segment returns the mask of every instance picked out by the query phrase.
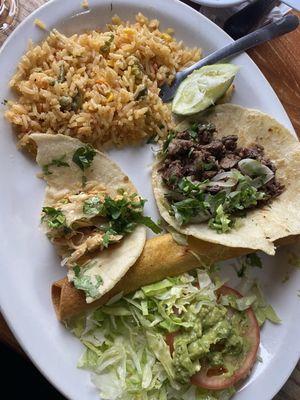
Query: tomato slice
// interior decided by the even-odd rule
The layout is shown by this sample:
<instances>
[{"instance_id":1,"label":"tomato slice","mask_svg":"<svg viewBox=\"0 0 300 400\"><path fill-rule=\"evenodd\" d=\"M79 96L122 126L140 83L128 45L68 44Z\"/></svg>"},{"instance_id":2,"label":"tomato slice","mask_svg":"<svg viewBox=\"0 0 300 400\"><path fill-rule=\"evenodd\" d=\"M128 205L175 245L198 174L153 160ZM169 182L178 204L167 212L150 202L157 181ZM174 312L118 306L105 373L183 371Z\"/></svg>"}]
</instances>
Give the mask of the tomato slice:
<instances>
[{"instance_id":1,"label":"tomato slice","mask_svg":"<svg viewBox=\"0 0 300 400\"><path fill-rule=\"evenodd\" d=\"M199 387L214 390L222 390L234 385L239 381L247 377L256 360L257 353L260 341L260 332L258 323L253 310L250 308L245 311L248 319L248 328L245 335L249 344L249 350L244 359L242 360L240 368L233 373L230 377L226 376L226 371L225 367L221 365L217 367L203 366L199 372L191 377L191 383ZM217 291L218 295L233 295L241 299L242 295L237 291L224 285ZM166 337L166 342L169 346L171 354L173 354L174 348L174 339L178 332L168 333Z\"/></svg>"},{"instance_id":2,"label":"tomato slice","mask_svg":"<svg viewBox=\"0 0 300 400\"><path fill-rule=\"evenodd\" d=\"M200 372L194 375L191 379L191 383L200 387L213 390L221 390L234 385L239 381L247 377L256 360L257 353L260 341L260 332L258 323L253 310L250 308L245 311L248 319L248 328L245 334L250 347L248 352L243 360L242 360L240 368L236 371L230 377L226 377L226 370L224 370L222 365L218 368L203 367ZM243 297L238 291L226 286L222 286L218 291L218 295L233 295L239 298Z\"/></svg>"}]
</instances>

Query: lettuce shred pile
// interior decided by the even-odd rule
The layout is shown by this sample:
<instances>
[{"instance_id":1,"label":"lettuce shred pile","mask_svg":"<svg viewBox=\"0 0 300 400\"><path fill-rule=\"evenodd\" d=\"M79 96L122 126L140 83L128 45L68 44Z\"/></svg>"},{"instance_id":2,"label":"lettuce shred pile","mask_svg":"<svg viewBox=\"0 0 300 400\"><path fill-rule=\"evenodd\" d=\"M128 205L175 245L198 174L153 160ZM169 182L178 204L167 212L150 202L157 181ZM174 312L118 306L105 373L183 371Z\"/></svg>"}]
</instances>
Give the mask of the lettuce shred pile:
<instances>
[{"instance_id":1,"label":"lettuce shred pile","mask_svg":"<svg viewBox=\"0 0 300 400\"><path fill-rule=\"evenodd\" d=\"M215 303L217 299L215 292L223 283L214 283L206 272L197 269L196 275L185 274L178 277L165 279L157 283L143 287L131 295L115 297L105 306L69 321L68 326L87 348L78 363L79 367L92 371L92 381L100 391L100 398L110 400L173 400L177 399L190 400L227 400L234 394L234 388L220 391L214 391L203 390L190 385L182 385L175 381L174 368L169 348L165 341L165 334L187 326L188 322L183 320L179 315L174 314L173 307L185 311L189 304L193 303L196 314L202 305ZM199 288L195 287L198 282Z\"/></svg>"},{"instance_id":2,"label":"lettuce shred pile","mask_svg":"<svg viewBox=\"0 0 300 400\"><path fill-rule=\"evenodd\" d=\"M233 387L220 391L211 391L198 388L189 384L179 384L175 379L174 367L169 348L165 341L166 334L184 328L188 328L189 321L181 319L181 312L198 313L201 306L216 304L217 299L216 290L224 283L217 277L211 278L207 272L198 269L191 274L184 274L178 277L165 279L157 283L146 286L132 294L122 297L122 294L116 296L105 306L73 319L68 322L68 328L79 338L85 347L85 351L78 363L78 367L86 369L92 372L92 381L99 390L100 397L105 400L226 400L230 398L236 392ZM278 323L278 316L268 315L270 310L257 287L250 286L247 295L233 303L229 305L242 311L252 305L258 315L260 324L268 318ZM174 313L174 307L180 312ZM223 300L226 304L226 295Z\"/></svg>"}]
</instances>

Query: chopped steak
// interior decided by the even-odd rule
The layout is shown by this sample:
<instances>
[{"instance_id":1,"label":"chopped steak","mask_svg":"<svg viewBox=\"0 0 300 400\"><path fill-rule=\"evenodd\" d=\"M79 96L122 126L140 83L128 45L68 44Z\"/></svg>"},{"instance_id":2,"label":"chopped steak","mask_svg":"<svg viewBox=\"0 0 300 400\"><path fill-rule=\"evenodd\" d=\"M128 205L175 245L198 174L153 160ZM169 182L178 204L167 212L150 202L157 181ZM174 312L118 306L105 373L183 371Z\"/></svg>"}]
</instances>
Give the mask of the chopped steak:
<instances>
[{"instance_id":1,"label":"chopped steak","mask_svg":"<svg viewBox=\"0 0 300 400\"><path fill-rule=\"evenodd\" d=\"M246 158L250 158L255 159L260 161L263 156L264 152L264 150L262 146L258 145L254 145L248 148L241 148L239 152L239 156L243 159Z\"/></svg>"},{"instance_id":2,"label":"chopped steak","mask_svg":"<svg viewBox=\"0 0 300 400\"><path fill-rule=\"evenodd\" d=\"M174 157L183 156L187 154L191 149L193 147L193 143L191 140L187 140L179 139L175 138L177 139L172 140L170 144L169 143L168 152L170 157Z\"/></svg>"},{"instance_id":3,"label":"chopped steak","mask_svg":"<svg viewBox=\"0 0 300 400\"><path fill-rule=\"evenodd\" d=\"M221 140L215 139L217 140L212 140L210 143L205 145L204 148L207 151L218 158L222 157L225 152L225 148Z\"/></svg>"},{"instance_id":4,"label":"chopped steak","mask_svg":"<svg viewBox=\"0 0 300 400\"><path fill-rule=\"evenodd\" d=\"M225 170L229 170L235 167L240 160L241 158L237 155L233 153L228 153L224 158L220 160L219 164L221 168Z\"/></svg>"},{"instance_id":5,"label":"chopped steak","mask_svg":"<svg viewBox=\"0 0 300 400\"><path fill-rule=\"evenodd\" d=\"M167 197L178 201L186 196L185 192L182 192L179 185L183 178L187 178L192 182L198 184L201 182L205 184L220 173L225 172L225 178L219 178L227 180L226 174L233 169L239 170L239 161L246 159L253 159L268 167L274 174L273 179L258 188L262 195L257 201L261 204L265 204L271 199L281 194L285 187L277 181L275 176L276 168L273 162L265 156L263 147L259 145L255 144L248 147L238 147L238 136L233 134L225 136L220 139L213 136L216 131L215 125L208 123L201 123L174 135L164 151L164 156L159 170L165 184L171 191ZM226 192L226 189L216 181L215 185L211 185L204 186L204 192L211 195L216 195L221 191ZM237 189L230 183L227 190L232 191ZM246 208L255 207L257 203L252 203Z\"/></svg>"},{"instance_id":6,"label":"chopped steak","mask_svg":"<svg viewBox=\"0 0 300 400\"><path fill-rule=\"evenodd\" d=\"M177 139L189 140L190 138L190 133L189 135L188 131L182 131L184 132L179 132L176 136Z\"/></svg>"},{"instance_id":7,"label":"chopped steak","mask_svg":"<svg viewBox=\"0 0 300 400\"><path fill-rule=\"evenodd\" d=\"M176 181L184 176L184 168L179 160L170 161L170 159L168 164L167 162L162 170L161 169L163 179L171 185Z\"/></svg>"},{"instance_id":8,"label":"chopped steak","mask_svg":"<svg viewBox=\"0 0 300 400\"><path fill-rule=\"evenodd\" d=\"M198 132L198 140L200 144L207 144L211 142L215 131L215 126L212 124L199 124L197 134Z\"/></svg>"},{"instance_id":9,"label":"chopped steak","mask_svg":"<svg viewBox=\"0 0 300 400\"><path fill-rule=\"evenodd\" d=\"M227 150L232 151L236 150L237 146L237 142L238 138L236 135L230 135L222 138L222 142Z\"/></svg>"},{"instance_id":10,"label":"chopped steak","mask_svg":"<svg viewBox=\"0 0 300 400\"><path fill-rule=\"evenodd\" d=\"M275 173L276 171L276 167L274 163L270 160L263 157L261 160L261 163L269 168Z\"/></svg>"},{"instance_id":11,"label":"chopped steak","mask_svg":"<svg viewBox=\"0 0 300 400\"><path fill-rule=\"evenodd\" d=\"M266 184L265 187L266 194L267 194L269 198L279 196L284 190L284 185L283 185L278 182L277 182L275 178L274 178Z\"/></svg>"}]
</instances>

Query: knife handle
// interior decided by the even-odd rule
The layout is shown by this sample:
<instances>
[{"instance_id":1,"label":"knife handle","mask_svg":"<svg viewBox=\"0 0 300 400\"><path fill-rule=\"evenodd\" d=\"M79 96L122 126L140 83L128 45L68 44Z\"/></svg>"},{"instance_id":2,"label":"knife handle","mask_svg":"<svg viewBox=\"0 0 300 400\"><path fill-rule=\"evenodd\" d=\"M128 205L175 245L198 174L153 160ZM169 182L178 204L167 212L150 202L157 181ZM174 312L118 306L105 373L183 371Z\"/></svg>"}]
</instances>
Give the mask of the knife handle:
<instances>
[{"instance_id":1,"label":"knife handle","mask_svg":"<svg viewBox=\"0 0 300 400\"><path fill-rule=\"evenodd\" d=\"M229 34L235 40L244 36L259 26L264 17L272 10L278 1L279 0L256 0L239 11L231 16L225 23L223 28L225 32Z\"/></svg>"}]
</instances>

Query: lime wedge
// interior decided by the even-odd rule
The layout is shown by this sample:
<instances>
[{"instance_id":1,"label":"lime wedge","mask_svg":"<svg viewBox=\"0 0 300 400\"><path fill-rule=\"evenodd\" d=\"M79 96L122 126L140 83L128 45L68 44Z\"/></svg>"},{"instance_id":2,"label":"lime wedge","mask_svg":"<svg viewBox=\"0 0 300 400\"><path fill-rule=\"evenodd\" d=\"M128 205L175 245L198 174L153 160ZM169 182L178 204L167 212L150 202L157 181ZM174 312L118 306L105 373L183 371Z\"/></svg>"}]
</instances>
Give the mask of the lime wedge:
<instances>
[{"instance_id":1,"label":"lime wedge","mask_svg":"<svg viewBox=\"0 0 300 400\"><path fill-rule=\"evenodd\" d=\"M179 86L172 104L172 110L175 114L182 115L191 115L204 110L215 103L227 90L230 86L239 68L235 65L231 64L215 64L211 65L205 66L191 73Z\"/></svg>"}]
</instances>

